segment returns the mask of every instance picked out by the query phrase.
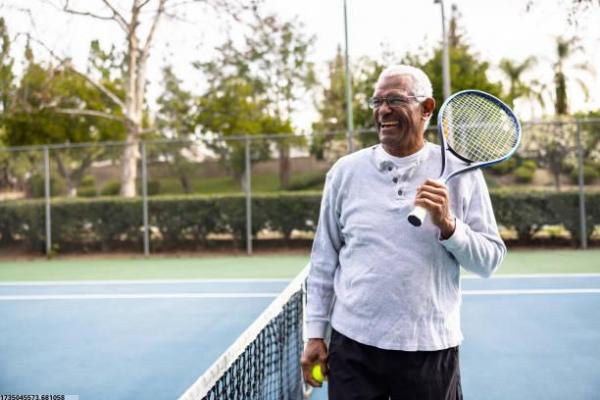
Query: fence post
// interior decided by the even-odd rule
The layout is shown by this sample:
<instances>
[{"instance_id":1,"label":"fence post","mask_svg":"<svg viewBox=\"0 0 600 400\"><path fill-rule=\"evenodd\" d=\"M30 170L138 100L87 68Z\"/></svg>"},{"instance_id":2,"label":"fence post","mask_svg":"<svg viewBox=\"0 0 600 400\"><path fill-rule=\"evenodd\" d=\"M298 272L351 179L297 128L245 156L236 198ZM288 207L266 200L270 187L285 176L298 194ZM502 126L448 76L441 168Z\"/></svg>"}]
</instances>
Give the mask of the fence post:
<instances>
[{"instance_id":1,"label":"fence post","mask_svg":"<svg viewBox=\"0 0 600 400\"><path fill-rule=\"evenodd\" d=\"M50 171L49 154L49 150L48 146L43 146L44 162L44 181L45 203L45 217L46 239L46 256L49 257L52 255L52 248L51 225L51 206L50 202L51 198Z\"/></svg>"},{"instance_id":2,"label":"fence post","mask_svg":"<svg viewBox=\"0 0 600 400\"><path fill-rule=\"evenodd\" d=\"M246 247L248 255L252 255L253 250L252 241L252 216L251 193L251 161L250 154L251 156L250 148L251 144L250 137L246 135L245 142L245 180L246 184L245 186L246 208Z\"/></svg>"},{"instance_id":3,"label":"fence post","mask_svg":"<svg viewBox=\"0 0 600 400\"><path fill-rule=\"evenodd\" d=\"M587 238L586 215L585 204L584 181L583 153L581 142L581 128L580 123L578 120L576 123L576 142L577 148L578 170L579 199L580 222L580 226L581 244L582 249L587 249Z\"/></svg>"},{"instance_id":4,"label":"fence post","mask_svg":"<svg viewBox=\"0 0 600 400\"><path fill-rule=\"evenodd\" d=\"M141 141L142 172L142 192L143 214L143 230L144 254L147 258L150 252L149 247L149 236L148 213L148 204L147 181L147 166L146 145L144 141Z\"/></svg>"}]
</instances>

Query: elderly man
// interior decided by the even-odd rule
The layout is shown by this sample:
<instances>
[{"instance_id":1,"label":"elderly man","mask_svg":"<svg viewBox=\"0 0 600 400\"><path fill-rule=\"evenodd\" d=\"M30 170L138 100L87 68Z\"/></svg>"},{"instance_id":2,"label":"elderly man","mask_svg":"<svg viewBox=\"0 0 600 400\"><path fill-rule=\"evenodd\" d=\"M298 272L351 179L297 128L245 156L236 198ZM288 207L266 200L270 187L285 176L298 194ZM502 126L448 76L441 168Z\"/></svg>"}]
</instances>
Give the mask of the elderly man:
<instances>
[{"instance_id":1,"label":"elderly man","mask_svg":"<svg viewBox=\"0 0 600 400\"><path fill-rule=\"evenodd\" d=\"M332 167L327 176L318 226L311 256L311 267L308 280L307 333L309 340L301 360L305 381L314 387L321 385L311 377L311 367L318 362L328 378L330 400L403 399L462 399L458 347L463 338L460 327L460 266L484 277L490 276L503 259L507 249L499 236L487 188L482 173L478 170L461 175L446 186L430 178L438 176L441 164L440 147L424 141L424 133L435 106L430 80L421 70L408 66L394 66L383 71L376 84L373 97L369 101L378 131L380 144L343 157ZM407 222L407 216L417 204L425 208L430 213L421 227L416 228ZM329 352L324 340L329 324L332 328ZM450 160L447 170L451 171L460 165L460 160Z\"/></svg>"}]
</instances>

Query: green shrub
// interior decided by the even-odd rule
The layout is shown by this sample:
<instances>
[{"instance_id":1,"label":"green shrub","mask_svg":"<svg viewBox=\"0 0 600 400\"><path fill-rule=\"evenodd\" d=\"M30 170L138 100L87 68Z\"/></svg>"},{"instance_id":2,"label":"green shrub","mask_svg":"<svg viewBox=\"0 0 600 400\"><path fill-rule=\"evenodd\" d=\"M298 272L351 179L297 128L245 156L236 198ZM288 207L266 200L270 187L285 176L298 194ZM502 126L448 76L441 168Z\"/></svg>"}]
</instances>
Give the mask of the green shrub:
<instances>
[{"instance_id":1,"label":"green shrub","mask_svg":"<svg viewBox=\"0 0 600 400\"><path fill-rule=\"evenodd\" d=\"M246 203L244 195L228 195L214 196L191 195L155 197L149 199L149 221L153 234L151 241L152 250L171 251L209 247L215 243L208 238L210 234L229 234L234 238L232 243L243 248L246 231ZM55 248L63 252L95 250L109 251L116 250L141 251L143 244L142 200L138 197L130 199L116 197L112 198L78 199L55 199L52 203L52 232ZM544 225L564 225L576 242L581 240L579 228L579 199L577 191L559 192L518 190L520 191L492 190L491 196L498 224L516 229L520 241L534 240L532 235ZM290 241L292 230L314 232L317 224L321 192L286 193L282 192L275 194L254 194L252 198L252 230L254 234L264 229L281 232L286 241ZM0 247L18 245L24 249L42 253L45 247L45 202L41 200L0 202ZM588 238L596 225L600 225L600 192L586 193Z\"/></svg>"},{"instance_id":2,"label":"green shrub","mask_svg":"<svg viewBox=\"0 0 600 400\"><path fill-rule=\"evenodd\" d=\"M85 198L93 197L97 196L97 192L95 187L81 187L77 189L77 196L80 197L87 197Z\"/></svg>"},{"instance_id":3,"label":"green shrub","mask_svg":"<svg viewBox=\"0 0 600 400\"><path fill-rule=\"evenodd\" d=\"M530 160L523 160L520 167L526 168L534 172L537 168L538 167L536 161L534 160Z\"/></svg>"},{"instance_id":4,"label":"green shrub","mask_svg":"<svg viewBox=\"0 0 600 400\"><path fill-rule=\"evenodd\" d=\"M576 171L576 164L570 161L566 161L561 164L561 172L568 175L572 174L575 169Z\"/></svg>"},{"instance_id":5,"label":"green shrub","mask_svg":"<svg viewBox=\"0 0 600 400\"><path fill-rule=\"evenodd\" d=\"M523 165L515 169L514 174L516 181L520 183L529 183L533 180L534 172L535 174L535 169L530 169L530 168Z\"/></svg>"},{"instance_id":6,"label":"green shrub","mask_svg":"<svg viewBox=\"0 0 600 400\"><path fill-rule=\"evenodd\" d=\"M28 181L26 190L29 197L34 198L41 198L45 197L45 180L43 176L39 175L32 175ZM66 186L63 180L54 176L50 178L50 193L52 197L63 196L66 194Z\"/></svg>"},{"instance_id":7,"label":"green shrub","mask_svg":"<svg viewBox=\"0 0 600 400\"><path fill-rule=\"evenodd\" d=\"M518 160L514 157L491 167L490 170L496 174L499 175L504 175L509 173L513 171L517 166Z\"/></svg>"},{"instance_id":8,"label":"green shrub","mask_svg":"<svg viewBox=\"0 0 600 400\"><path fill-rule=\"evenodd\" d=\"M96 183L95 178L93 175L87 175L83 177L80 182L79 187L94 187Z\"/></svg>"},{"instance_id":9,"label":"green shrub","mask_svg":"<svg viewBox=\"0 0 600 400\"><path fill-rule=\"evenodd\" d=\"M77 189L77 196L82 197L93 197L97 196L97 192L95 184L95 177L91 175L86 175L88 176L83 177Z\"/></svg>"},{"instance_id":10,"label":"green shrub","mask_svg":"<svg viewBox=\"0 0 600 400\"><path fill-rule=\"evenodd\" d=\"M115 196L119 194L120 192L120 188L121 186L119 181L108 181L107 184L106 182L100 191L101 196Z\"/></svg>"},{"instance_id":11,"label":"green shrub","mask_svg":"<svg viewBox=\"0 0 600 400\"><path fill-rule=\"evenodd\" d=\"M147 184L147 193L149 196L161 194L161 182L157 180L149 180ZM141 195L142 192L141 183L138 189L138 193Z\"/></svg>"},{"instance_id":12,"label":"green shrub","mask_svg":"<svg viewBox=\"0 0 600 400\"><path fill-rule=\"evenodd\" d=\"M326 172L316 172L305 176L294 179L293 178L291 182L288 186L288 190L293 191L308 190L313 189L319 189L323 187L325 180Z\"/></svg>"},{"instance_id":13,"label":"green shrub","mask_svg":"<svg viewBox=\"0 0 600 400\"><path fill-rule=\"evenodd\" d=\"M583 165L583 178L584 184L592 184L600 176L594 165L588 164ZM579 180L579 168L575 168L571 173L570 177L573 184L578 184Z\"/></svg>"}]
</instances>

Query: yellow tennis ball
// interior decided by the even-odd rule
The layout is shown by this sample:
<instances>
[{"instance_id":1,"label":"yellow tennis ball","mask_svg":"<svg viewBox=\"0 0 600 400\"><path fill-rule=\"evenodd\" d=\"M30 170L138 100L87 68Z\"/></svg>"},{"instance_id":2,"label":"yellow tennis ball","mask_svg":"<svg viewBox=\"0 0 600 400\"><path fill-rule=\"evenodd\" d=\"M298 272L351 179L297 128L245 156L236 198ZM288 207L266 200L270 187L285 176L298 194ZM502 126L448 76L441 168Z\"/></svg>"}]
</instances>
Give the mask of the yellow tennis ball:
<instances>
[{"instance_id":1,"label":"yellow tennis ball","mask_svg":"<svg viewBox=\"0 0 600 400\"><path fill-rule=\"evenodd\" d=\"M324 378L320 364L315 364L312 369L312 376L317 382L322 383L324 380Z\"/></svg>"}]
</instances>

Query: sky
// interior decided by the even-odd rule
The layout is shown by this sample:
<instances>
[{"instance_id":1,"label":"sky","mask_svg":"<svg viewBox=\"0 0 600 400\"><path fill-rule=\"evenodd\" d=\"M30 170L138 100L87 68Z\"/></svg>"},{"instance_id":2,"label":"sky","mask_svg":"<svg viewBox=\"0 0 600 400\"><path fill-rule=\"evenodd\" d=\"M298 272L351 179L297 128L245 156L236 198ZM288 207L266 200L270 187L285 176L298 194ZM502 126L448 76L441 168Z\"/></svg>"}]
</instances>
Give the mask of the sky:
<instances>
[{"instance_id":1,"label":"sky","mask_svg":"<svg viewBox=\"0 0 600 400\"><path fill-rule=\"evenodd\" d=\"M527 0L490 1L486 0L446 0L447 19L451 4L456 4L461 14L461 26L468 42L481 58L490 62L494 67L502 57L520 61L532 55L538 58L538 65L529 77L551 84L556 37L578 35L585 50L576 60L591 65L600 75L600 7L591 8L576 15L577 24L567 23L567 0L536 0L531 10L526 12ZM351 62L364 55L381 60L384 46L400 58L405 53L431 50L441 39L441 20L440 5L430 1L386 0L347 0L349 48ZM124 37L113 22L102 22L79 16L68 16L40 0L0 0L0 14L8 16L7 21L11 35L28 32L42 40L59 55L72 57L78 68L85 69L90 40L98 38L106 48L112 43L122 43ZM227 29L235 35L237 27L224 28L224 24L209 13L197 6L188 7L184 18L176 21L165 21L160 25L150 62L149 79L149 98L151 102L160 92L160 68L169 62L188 88L197 93L201 91L204 83L199 75L190 65L193 61L210 59L214 47L222 42ZM265 0L265 9L284 19L295 18L303 24L305 33L315 35L315 43L310 56L317 66L321 77L325 79L326 63L335 53L337 46L344 46L343 0ZM577 86L572 86L572 111L600 109L600 76L581 75L590 90L591 98L586 101ZM316 115L312 99L305 99L294 116L294 124L301 129L307 129ZM100 0L71 0L71 5L83 7L100 7ZM529 119L539 117L540 110L534 112L523 105L519 111ZM22 52L22 35L12 51L18 60ZM490 70L490 79L500 80L499 71L495 67ZM36 56L44 57L45 50L36 47ZM31 9L31 15L17 10L26 6ZM117 0L119 4L128 5L128 0Z\"/></svg>"}]
</instances>

